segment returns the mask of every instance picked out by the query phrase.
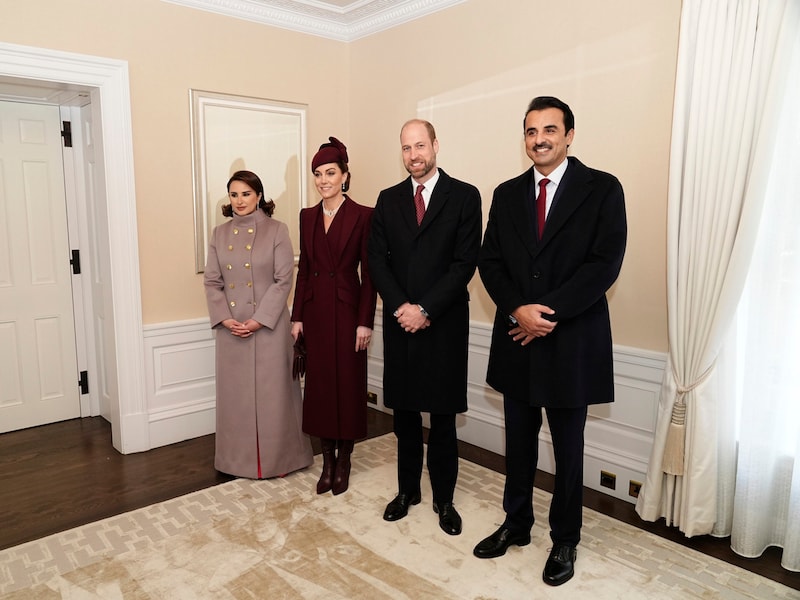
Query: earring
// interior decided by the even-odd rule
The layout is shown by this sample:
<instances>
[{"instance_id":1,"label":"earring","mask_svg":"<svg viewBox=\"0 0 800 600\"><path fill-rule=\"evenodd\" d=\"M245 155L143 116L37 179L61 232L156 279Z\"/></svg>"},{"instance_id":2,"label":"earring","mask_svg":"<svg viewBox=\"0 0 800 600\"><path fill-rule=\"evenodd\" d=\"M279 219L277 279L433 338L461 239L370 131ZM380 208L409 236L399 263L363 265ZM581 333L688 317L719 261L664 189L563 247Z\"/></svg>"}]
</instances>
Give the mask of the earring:
<instances>
[{"instance_id":1,"label":"earring","mask_svg":"<svg viewBox=\"0 0 800 600\"><path fill-rule=\"evenodd\" d=\"M342 192L346 192L346 187L344 183L341 186Z\"/></svg>"}]
</instances>

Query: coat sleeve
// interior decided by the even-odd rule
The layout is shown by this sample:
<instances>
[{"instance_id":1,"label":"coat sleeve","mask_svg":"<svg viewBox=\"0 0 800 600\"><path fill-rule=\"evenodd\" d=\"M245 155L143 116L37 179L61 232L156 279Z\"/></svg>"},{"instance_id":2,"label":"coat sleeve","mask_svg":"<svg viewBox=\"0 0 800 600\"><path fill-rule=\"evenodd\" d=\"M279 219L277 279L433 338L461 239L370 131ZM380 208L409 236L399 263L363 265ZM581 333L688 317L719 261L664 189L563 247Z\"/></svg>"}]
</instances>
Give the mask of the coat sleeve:
<instances>
[{"instance_id":1,"label":"coat sleeve","mask_svg":"<svg viewBox=\"0 0 800 600\"><path fill-rule=\"evenodd\" d=\"M291 288L294 263L293 251L288 231L288 226L284 223L275 221L276 229L273 239L273 280L269 285L257 305L253 318L266 327L273 329L287 307L288 296Z\"/></svg>"},{"instance_id":2,"label":"coat sleeve","mask_svg":"<svg viewBox=\"0 0 800 600\"><path fill-rule=\"evenodd\" d=\"M307 248L304 237L305 233L303 228L304 214L305 208L300 212L299 227L300 251L299 256L298 269L294 293L293 305L291 315L291 320L297 322L302 322L305 297L309 271L309 260Z\"/></svg>"},{"instance_id":3,"label":"coat sleeve","mask_svg":"<svg viewBox=\"0 0 800 600\"><path fill-rule=\"evenodd\" d=\"M503 195L499 188L494 192L483 242L480 249L478 268L481 279L487 292L502 314L509 315L518 307L528 302L508 268L503 252L502 231L508 231L511 225L503 205Z\"/></svg>"},{"instance_id":4,"label":"coat sleeve","mask_svg":"<svg viewBox=\"0 0 800 600\"><path fill-rule=\"evenodd\" d=\"M361 283L359 295L358 320L358 325L373 328L374 324L374 318L376 307L377 293L370 274L368 249L373 209L366 207L362 209L363 219L363 225L360 231L360 267Z\"/></svg>"},{"instance_id":5,"label":"coat sleeve","mask_svg":"<svg viewBox=\"0 0 800 600\"><path fill-rule=\"evenodd\" d=\"M212 328L217 326L223 321L232 317L224 290L224 283L216 249L217 228L214 228L209 245L206 265L204 271L204 284L207 303L211 326Z\"/></svg>"},{"instance_id":6,"label":"coat sleeve","mask_svg":"<svg viewBox=\"0 0 800 600\"><path fill-rule=\"evenodd\" d=\"M384 192L380 193L373 212L368 243L368 268L372 282L382 298L384 305L384 313L390 314L408 300L405 292L395 277L391 267L391 256L389 250L385 206L387 199Z\"/></svg>"},{"instance_id":7,"label":"coat sleeve","mask_svg":"<svg viewBox=\"0 0 800 600\"><path fill-rule=\"evenodd\" d=\"M441 278L416 301L426 309L433 321L455 303L464 300L465 289L473 276L477 265L481 240L482 219L480 194L475 186L463 185L460 193L460 208L455 239L447 270Z\"/></svg>"},{"instance_id":8,"label":"coat sleeve","mask_svg":"<svg viewBox=\"0 0 800 600\"><path fill-rule=\"evenodd\" d=\"M537 302L552 307L556 312L555 319L561 321L578 316L599 301L613 284L620 273L626 246L627 225L623 190L619 180L607 174L605 184L594 201L601 202L598 212L594 236L588 255L565 281L541 297Z\"/></svg>"}]
</instances>

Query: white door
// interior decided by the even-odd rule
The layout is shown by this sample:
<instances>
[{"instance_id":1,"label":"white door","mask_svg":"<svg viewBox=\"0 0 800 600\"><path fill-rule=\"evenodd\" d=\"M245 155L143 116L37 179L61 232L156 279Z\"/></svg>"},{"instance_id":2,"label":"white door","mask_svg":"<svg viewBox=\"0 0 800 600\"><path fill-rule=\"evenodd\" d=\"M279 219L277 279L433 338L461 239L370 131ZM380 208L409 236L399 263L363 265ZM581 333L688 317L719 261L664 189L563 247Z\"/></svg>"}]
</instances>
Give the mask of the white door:
<instances>
[{"instance_id":1,"label":"white door","mask_svg":"<svg viewBox=\"0 0 800 600\"><path fill-rule=\"evenodd\" d=\"M69 256L59 113L58 106L0 102L0 433L81 416L80 408Z\"/></svg>"},{"instance_id":2,"label":"white door","mask_svg":"<svg viewBox=\"0 0 800 600\"><path fill-rule=\"evenodd\" d=\"M115 353L115 337L112 293L111 288L111 266L108 250L109 246L108 229L100 225L108 222L107 200L103 193L106 188L102 163L101 132L95 133L95 124L101 120L96 117L97 97L92 104L82 106L73 118L73 137L74 147L80 147L82 171L81 178L84 188L80 196L83 200L78 209L92 239L82 240L83 260L89 269L91 277L83 280L89 289L84 305L91 307L86 319L86 331L90 357L95 357L95 362L89 362L89 386L98 404L92 407L92 415L99 414L113 424L112 406L119 402L113 391L118 388L118 378L115 361L110 359Z\"/></svg>"}]
</instances>

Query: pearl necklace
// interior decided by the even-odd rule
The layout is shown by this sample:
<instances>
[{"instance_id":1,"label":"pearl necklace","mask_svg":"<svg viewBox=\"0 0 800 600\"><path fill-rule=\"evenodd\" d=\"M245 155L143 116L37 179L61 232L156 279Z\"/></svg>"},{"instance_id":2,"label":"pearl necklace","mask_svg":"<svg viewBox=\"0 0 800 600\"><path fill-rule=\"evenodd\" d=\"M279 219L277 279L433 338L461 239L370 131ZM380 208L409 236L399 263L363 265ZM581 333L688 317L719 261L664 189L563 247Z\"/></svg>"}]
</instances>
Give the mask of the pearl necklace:
<instances>
[{"instance_id":1,"label":"pearl necklace","mask_svg":"<svg viewBox=\"0 0 800 600\"><path fill-rule=\"evenodd\" d=\"M334 216L342 205L344 201L343 199L336 208L330 210L325 208L324 204L323 202L322 209L323 213L327 216L331 218L334 217Z\"/></svg>"}]
</instances>

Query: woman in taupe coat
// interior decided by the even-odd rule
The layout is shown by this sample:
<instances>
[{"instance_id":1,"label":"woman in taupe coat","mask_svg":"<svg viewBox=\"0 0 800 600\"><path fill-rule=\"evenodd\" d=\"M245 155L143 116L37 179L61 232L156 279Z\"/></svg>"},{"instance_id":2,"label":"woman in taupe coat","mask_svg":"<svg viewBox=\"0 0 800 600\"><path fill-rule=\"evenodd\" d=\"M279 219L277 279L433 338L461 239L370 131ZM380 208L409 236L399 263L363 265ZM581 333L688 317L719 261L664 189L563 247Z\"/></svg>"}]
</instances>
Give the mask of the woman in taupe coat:
<instances>
[{"instance_id":1,"label":"woman in taupe coat","mask_svg":"<svg viewBox=\"0 0 800 600\"><path fill-rule=\"evenodd\" d=\"M292 379L292 342L287 302L293 276L293 252L287 226L271 218L275 203L264 199L263 186L257 175L248 171L237 171L227 184L230 204L223 206L223 215L232 219L214 228L209 246L204 278L210 321L216 337L216 443L215 466L217 470L237 476L258 479L279 476L309 466L314 460L309 438L302 431L302 398L298 381Z\"/></svg>"}]
</instances>

